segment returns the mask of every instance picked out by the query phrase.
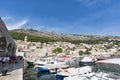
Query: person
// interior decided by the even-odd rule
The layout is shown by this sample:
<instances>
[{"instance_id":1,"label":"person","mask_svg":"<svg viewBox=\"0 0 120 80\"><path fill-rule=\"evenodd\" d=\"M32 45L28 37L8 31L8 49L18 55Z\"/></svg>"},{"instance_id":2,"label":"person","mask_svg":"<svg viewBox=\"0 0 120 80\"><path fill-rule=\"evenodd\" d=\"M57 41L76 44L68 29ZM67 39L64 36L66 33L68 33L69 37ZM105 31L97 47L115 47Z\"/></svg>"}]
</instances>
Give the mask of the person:
<instances>
[{"instance_id":1,"label":"person","mask_svg":"<svg viewBox=\"0 0 120 80\"><path fill-rule=\"evenodd\" d=\"M2 62L2 57L0 57L0 62Z\"/></svg>"},{"instance_id":2,"label":"person","mask_svg":"<svg viewBox=\"0 0 120 80\"><path fill-rule=\"evenodd\" d=\"M14 62L16 65L17 61L17 60L16 56L12 56L11 58Z\"/></svg>"},{"instance_id":3,"label":"person","mask_svg":"<svg viewBox=\"0 0 120 80\"><path fill-rule=\"evenodd\" d=\"M6 76L7 70L8 72L8 67L10 66L8 66L10 59L10 57L2 57L2 70L1 71L3 76Z\"/></svg>"},{"instance_id":4,"label":"person","mask_svg":"<svg viewBox=\"0 0 120 80\"><path fill-rule=\"evenodd\" d=\"M10 57L6 56L8 57L2 57L2 61L4 65L4 63L9 63L10 59Z\"/></svg>"},{"instance_id":5,"label":"person","mask_svg":"<svg viewBox=\"0 0 120 80\"><path fill-rule=\"evenodd\" d=\"M2 57L2 61L3 67L6 61L6 57Z\"/></svg>"}]
</instances>

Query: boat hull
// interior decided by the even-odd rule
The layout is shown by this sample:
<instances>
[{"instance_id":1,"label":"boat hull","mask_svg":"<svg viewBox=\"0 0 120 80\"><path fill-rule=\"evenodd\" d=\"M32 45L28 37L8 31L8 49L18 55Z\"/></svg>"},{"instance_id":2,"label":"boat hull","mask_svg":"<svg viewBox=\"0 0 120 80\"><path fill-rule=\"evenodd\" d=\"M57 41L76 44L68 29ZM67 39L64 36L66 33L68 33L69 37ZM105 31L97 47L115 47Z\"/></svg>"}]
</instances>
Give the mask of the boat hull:
<instances>
[{"instance_id":1,"label":"boat hull","mask_svg":"<svg viewBox=\"0 0 120 80\"><path fill-rule=\"evenodd\" d=\"M37 72L46 71L51 71L46 67L36 67Z\"/></svg>"},{"instance_id":2,"label":"boat hull","mask_svg":"<svg viewBox=\"0 0 120 80\"><path fill-rule=\"evenodd\" d=\"M80 67L85 66L92 66L96 64L93 62L79 62L79 65Z\"/></svg>"},{"instance_id":3,"label":"boat hull","mask_svg":"<svg viewBox=\"0 0 120 80\"><path fill-rule=\"evenodd\" d=\"M34 67L34 63L29 61L27 61L28 67L30 68Z\"/></svg>"},{"instance_id":4,"label":"boat hull","mask_svg":"<svg viewBox=\"0 0 120 80\"><path fill-rule=\"evenodd\" d=\"M68 76L60 75L57 74L56 76L56 80L64 80L65 77L69 77Z\"/></svg>"}]
</instances>

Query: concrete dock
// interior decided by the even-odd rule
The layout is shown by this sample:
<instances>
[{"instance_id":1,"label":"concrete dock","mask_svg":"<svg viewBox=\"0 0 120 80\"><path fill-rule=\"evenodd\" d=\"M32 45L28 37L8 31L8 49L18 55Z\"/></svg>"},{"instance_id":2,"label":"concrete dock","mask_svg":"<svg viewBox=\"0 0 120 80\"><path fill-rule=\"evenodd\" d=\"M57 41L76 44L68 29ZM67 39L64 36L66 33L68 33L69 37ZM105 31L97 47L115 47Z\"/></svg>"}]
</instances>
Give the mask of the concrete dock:
<instances>
[{"instance_id":1,"label":"concrete dock","mask_svg":"<svg viewBox=\"0 0 120 80\"><path fill-rule=\"evenodd\" d=\"M2 76L1 72L0 75L0 80L23 80L23 69L22 64L24 63L20 62L16 64L13 64L13 68L12 66L13 70L6 73L8 74L6 76Z\"/></svg>"}]
</instances>

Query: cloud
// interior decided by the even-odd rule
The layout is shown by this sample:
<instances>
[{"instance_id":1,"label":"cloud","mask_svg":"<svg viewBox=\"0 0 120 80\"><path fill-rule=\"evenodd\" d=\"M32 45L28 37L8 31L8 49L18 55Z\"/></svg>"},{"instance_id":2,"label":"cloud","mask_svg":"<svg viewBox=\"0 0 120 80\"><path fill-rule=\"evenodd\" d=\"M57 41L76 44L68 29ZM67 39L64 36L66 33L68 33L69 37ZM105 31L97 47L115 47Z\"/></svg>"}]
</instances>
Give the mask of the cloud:
<instances>
[{"instance_id":1,"label":"cloud","mask_svg":"<svg viewBox=\"0 0 120 80\"><path fill-rule=\"evenodd\" d=\"M23 19L23 20L12 23L7 23L6 21L6 25L9 30L22 28L23 26L23 25L27 24L28 20L29 19Z\"/></svg>"},{"instance_id":2,"label":"cloud","mask_svg":"<svg viewBox=\"0 0 120 80\"><path fill-rule=\"evenodd\" d=\"M4 20L12 20L14 19L10 16L9 16L0 17Z\"/></svg>"}]
</instances>

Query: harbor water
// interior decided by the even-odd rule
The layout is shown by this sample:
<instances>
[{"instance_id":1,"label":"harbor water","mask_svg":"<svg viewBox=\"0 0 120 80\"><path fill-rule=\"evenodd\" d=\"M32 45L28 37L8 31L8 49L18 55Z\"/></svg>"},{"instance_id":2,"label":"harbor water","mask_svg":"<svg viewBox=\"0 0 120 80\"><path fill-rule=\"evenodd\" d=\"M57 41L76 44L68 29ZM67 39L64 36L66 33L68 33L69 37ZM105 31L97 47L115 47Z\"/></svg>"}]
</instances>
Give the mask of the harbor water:
<instances>
[{"instance_id":1,"label":"harbor water","mask_svg":"<svg viewBox=\"0 0 120 80\"><path fill-rule=\"evenodd\" d=\"M25 69L24 67L24 74L22 75L24 75L23 79L26 80L56 80L55 74L52 74L48 72L39 72L39 73L33 68L26 67ZM79 67L79 60L74 60L73 62L69 62L66 64L69 64L71 68L72 67Z\"/></svg>"},{"instance_id":2,"label":"harbor water","mask_svg":"<svg viewBox=\"0 0 120 80\"><path fill-rule=\"evenodd\" d=\"M38 74L34 68L27 68L24 73L24 80L56 80L56 79L54 74L50 74L49 72L39 72Z\"/></svg>"}]
</instances>

